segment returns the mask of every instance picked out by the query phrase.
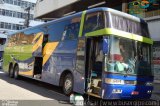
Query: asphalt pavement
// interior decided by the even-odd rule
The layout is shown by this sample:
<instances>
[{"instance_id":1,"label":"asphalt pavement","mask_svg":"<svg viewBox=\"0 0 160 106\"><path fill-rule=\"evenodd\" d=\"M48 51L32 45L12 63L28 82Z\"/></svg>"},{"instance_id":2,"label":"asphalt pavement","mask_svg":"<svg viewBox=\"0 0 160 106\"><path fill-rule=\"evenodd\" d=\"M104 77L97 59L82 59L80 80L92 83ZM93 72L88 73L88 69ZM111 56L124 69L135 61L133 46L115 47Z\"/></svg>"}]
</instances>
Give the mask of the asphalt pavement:
<instances>
[{"instance_id":1,"label":"asphalt pavement","mask_svg":"<svg viewBox=\"0 0 160 106\"><path fill-rule=\"evenodd\" d=\"M0 106L71 106L73 105L69 103L69 97L65 96L62 92L61 88L59 87L44 83L31 79L23 77L22 77L18 80L17 80L13 78L9 78L8 74L7 74L0 70ZM154 90L151 99L154 100L160 101L160 84L158 83L154 83Z\"/></svg>"},{"instance_id":2,"label":"asphalt pavement","mask_svg":"<svg viewBox=\"0 0 160 106\"><path fill-rule=\"evenodd\" d=\"M0 71L0 106L10 106L10 105L15 106L71 106L71 104L69 104L69 97L66 96L62 93L61 88L47 84L42 83L38 81L33 80L26 78L20 78L20 80L12 79L14 78L9 78L7 74L2 71ZM9 105L7 105L8 103Z\"/></svg>"},{"instance_id":3,"label":"asphalt pavement","mask_svg":"<svg viewBox=\"0 0 160 106\"><path fill-rule=\"evenodd\" d=\"M152 93L151 99L160 101L160 83L154 83L154 89Z\"/></svg>"}]
</instances>

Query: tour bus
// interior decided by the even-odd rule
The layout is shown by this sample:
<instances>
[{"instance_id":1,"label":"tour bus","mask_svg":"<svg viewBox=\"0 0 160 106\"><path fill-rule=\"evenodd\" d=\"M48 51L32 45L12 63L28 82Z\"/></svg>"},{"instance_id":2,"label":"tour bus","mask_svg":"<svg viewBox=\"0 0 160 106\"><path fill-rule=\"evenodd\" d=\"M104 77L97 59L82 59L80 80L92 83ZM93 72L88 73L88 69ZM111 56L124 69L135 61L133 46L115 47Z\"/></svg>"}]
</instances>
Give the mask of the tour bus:
<instances>
[{"instance_id":1,"label":"tour bus","mask_svg":"<svg viewBox=\"0 0 160 106\"><path fill-rule=\"evenodd\" d=\"M152 56L151 49L153 42L150 37L147 24L144 20L122 12L104 7L91 9L51 21L45 23L37 26L28 28L9 35L8 36L6 47L5 46L4 63L3 68L7 71L8 69L9 76L16 79L20 76L24 76L30 78L58 86L63 87L64 94L69 95L74 92L80 94L85 94L99 98L106 99L149 99L151 96L153 88L152 84L153 82L153 74L151 68L151 60Z\"/></svg>"}]
</instances>

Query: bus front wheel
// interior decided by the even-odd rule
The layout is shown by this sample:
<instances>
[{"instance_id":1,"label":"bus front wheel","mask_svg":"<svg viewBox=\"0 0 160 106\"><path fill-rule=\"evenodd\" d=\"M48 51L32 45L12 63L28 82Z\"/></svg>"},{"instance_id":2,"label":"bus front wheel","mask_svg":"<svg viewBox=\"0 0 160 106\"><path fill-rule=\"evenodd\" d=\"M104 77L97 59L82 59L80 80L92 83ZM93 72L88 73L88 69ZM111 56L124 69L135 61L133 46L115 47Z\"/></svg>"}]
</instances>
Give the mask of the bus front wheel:
<instances>
[{"instance_id":1,"label":"bus front wheel","mask_svg":"<svg viewBox=\"0 0 160 106\"><path fill-rule=\"evenodd\" d=\"M64 94L69 96L73 91L73 79L72 74L67 74L64 79L63 88L63 90Z\"/></svg>"}]
</instances>

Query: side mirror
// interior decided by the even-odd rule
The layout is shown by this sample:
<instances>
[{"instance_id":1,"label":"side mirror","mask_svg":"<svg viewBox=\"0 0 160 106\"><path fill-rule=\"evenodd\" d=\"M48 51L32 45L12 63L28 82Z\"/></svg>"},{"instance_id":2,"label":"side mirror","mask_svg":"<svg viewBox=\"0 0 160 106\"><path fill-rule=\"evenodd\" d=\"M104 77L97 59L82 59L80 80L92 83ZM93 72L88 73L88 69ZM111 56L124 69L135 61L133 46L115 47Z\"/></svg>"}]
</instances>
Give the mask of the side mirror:
<instances>
[{"instance_id":1,"label":"side mirror","mask_svg":"<svg viewBox=\"0 0 160 106\"><path fill-rule=\"evenodd\" d=\"M107 54L109 50L108 45L109 45L108 40L109 39L105 38L103 40L103 53Z\"/></svg>"}]
</instances>

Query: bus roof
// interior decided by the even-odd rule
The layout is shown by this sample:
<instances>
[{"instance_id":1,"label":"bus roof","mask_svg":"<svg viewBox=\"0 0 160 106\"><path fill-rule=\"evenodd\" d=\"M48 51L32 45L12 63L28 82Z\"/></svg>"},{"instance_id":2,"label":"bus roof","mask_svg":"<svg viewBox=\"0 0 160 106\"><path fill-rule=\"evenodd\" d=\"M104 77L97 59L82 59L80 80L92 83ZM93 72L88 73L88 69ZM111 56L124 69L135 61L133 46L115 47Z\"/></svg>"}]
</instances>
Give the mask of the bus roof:
<instances>
[{"instance_id":1,"label":"bus roof","mask_svg":"<svg viewBox=\"0 0 160 106\"><path fill-rule=\"evenodd\" d=\"M122 16L123 17L131 20L134 21L141 23L146 23L144 20L139 18L123 12L109 8L105 7L97 7L99 8L95 8L87 10L86 9L86 13L90 13L100 11L107 11L111 13L114 13L115 15ZM76 16L80 16L82 13L83 12L80 12L67 16L53 20L39 25L31 27L21 30L11 33L8 35L13 35L13 34L29 30L35 28L42 26L45 26L54 22L55 22L66 19L72 17Z\"/></svg>"},{"instance_id":2,"label":"bus roof","mask_svg":"<svg viewBox=\"0 0 160 106\"><path fill-rule=\"evenodd\" d=\"M123 12L109 8L105 7L98 7L100 8L95 8L88 10L87 9L87 13L93 12L96 11L107 11L116 15L121 16L128 19L138 22L147 23L142 19L137 17Z\"/></svg>"}]
</instances>

